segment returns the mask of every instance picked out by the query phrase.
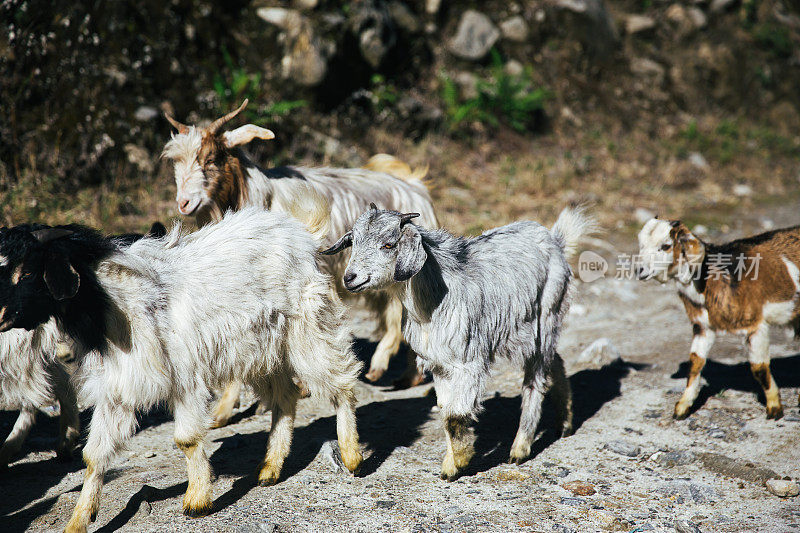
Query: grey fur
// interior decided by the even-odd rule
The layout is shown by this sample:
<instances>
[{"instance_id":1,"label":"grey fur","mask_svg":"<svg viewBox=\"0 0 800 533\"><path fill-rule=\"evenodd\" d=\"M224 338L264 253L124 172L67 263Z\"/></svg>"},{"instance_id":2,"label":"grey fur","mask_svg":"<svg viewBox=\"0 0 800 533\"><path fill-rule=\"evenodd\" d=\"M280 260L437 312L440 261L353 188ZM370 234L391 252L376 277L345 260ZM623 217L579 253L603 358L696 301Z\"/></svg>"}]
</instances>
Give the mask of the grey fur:
<instances>
[{"instance_id":1,"label":"grey fur","mask_svg":"<svg viewBox=\"0 0 800 533\"><path fill-rule=\"evenodd\" d=\"M477 416L491 363L498 357L508 357L525 369L520 427L511 452L511 460L519 462L529 455L539 417L543 397L552 384L559 388L555 392L564 435L571 432L571 397L562 362L556 350L561 324L568 307L571 273L565 250L574 251L575 241L593 229L595 223L580 210L565 209L551 231L535 222L519 222L491 230L476 238L457 237L443 230L430 230L403 221L403 214L393 211L370 209L359 217L351 231L352 251L345 275L348 289L357 292L369 289L394 289L404 306L404 336L418 354L422 365L433 374L438 399L445 422ZM449 454L457 434L448 430ZM443 476L452 479L452 475L443 464Z\"/></svg>"}]
</instances>

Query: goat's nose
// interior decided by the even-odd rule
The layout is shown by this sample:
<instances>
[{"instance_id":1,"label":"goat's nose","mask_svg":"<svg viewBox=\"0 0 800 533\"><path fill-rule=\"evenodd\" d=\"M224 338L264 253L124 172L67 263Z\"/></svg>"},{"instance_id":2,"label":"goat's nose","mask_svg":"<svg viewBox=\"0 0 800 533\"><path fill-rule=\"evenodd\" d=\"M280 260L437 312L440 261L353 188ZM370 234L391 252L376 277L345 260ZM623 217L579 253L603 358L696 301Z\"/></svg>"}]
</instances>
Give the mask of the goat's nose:
<instances>
[{"instance_id":1,"label":"goat's nose","mask_svg":"<svg viewBox=\"0 0 800 533\"><path fill-rule=\"evenodd\" d=\"M189 199L183 199L179 200L179 207L181 210L185 210L188 206L190 201Z\"/></svg>"},{"instance_id":2,"label":"goat's nose","mask_svg":"<svg viewBox=\"0 0 800 533\"><path fill-rule=\"evenodd\" d=\"M345 273L343 280L346 285L350 284L353 280L354 281L357 276L355 273L349 272L350 273Z\"/></svg>"}]
</instances>

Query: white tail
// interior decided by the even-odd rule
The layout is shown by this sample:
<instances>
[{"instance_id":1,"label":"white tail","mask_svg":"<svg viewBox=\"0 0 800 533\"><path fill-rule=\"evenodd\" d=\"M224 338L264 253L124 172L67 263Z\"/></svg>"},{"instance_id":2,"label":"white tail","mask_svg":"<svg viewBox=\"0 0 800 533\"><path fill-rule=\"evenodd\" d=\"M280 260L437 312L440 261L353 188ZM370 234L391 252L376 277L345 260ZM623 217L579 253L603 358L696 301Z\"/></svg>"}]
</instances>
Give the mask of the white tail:
<instances>
[{"instance_id":1,"label":"white tail","mask_svg":"<svg viewBox=\"0 0 800 533\"><path fill-rule=\"evenodd\" d=\"M423 181L427 175L429 170L429 166L419 167L412 170L408 164L401 160L389 154L380 153L372 156L363 167L368 170L387 173L400 179L407 182L413 180Z\"/></svg>"},{"instance_id":2,"label":"white tail","mask_svg":"<svg viewBox=\"0 0 800 533\"><path fill-rule=\"evenodd\" d=\"M559 241L567 257L572 257L576 252L578 243L588 235L599 232L599 227L594 217L587 214L584 206L565 208L560 214L551 231Z\"/></svg>"}]
</instances>

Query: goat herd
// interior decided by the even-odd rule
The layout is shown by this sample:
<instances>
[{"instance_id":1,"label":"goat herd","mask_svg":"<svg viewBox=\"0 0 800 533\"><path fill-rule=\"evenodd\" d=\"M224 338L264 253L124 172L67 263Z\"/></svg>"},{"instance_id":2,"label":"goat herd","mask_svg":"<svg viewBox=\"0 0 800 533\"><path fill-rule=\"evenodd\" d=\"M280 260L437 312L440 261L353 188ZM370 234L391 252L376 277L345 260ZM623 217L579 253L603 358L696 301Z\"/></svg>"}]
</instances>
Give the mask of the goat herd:
<instances>
[{"instance_id":1,"label":"goat herd","mask_svg":"<svg viewBox=\"0 0 800 533\"><path fill-rule=\"evenodd\" d=\"M566 208L550 230L534 222L517 222L468 239L440 230L424 180L427 169L414 170L391 156L376 156L362 169L280 167L264 170L237 149L255 139L274 138L269 130L250 124L226 132L222 129L248 102L204 128L187 126L167 117L178 133L166 144L164 155L173 160L180 214L195 217L201 228L193 234L155 224L148 235L105 236L84 226L26 224L0 230L0 402L21 412L0 452L0 464L6 465L21 447L39 407L58 401L62 410L58 455L69 457L80 435L77 398L94 408L83 455L86 466L84 485L66 531L84 531L98 512L104 475L115 455L136 430L136 413L164 402L175 415L174 441L187 457L188 483L182 509L192 517L212 511L211 470L204 438L210 426L226 424L244 383L273 411L267 450L258 472L259 484L276 483L291 443L296 406L302 390L334 402L342 461L354 473L363 460L356 426L354 386L362 369L352 350L346 309L365 306L378 320L382 334L365 377L377 381L404 339L412 349L403 385L420 384L422 370L432 373L448 446L441 468L442 479L454 480L472 459L473 447L469 426L478 412L492 361L507 356L524 368L520 424L509 455L512 462L522 463L530 454L545 394L550 390L564 436L572 432L571 392L557 344L572 289L568 259L581 238L595 230L595 223L583 208ZM674 415L685 418L698 393L700 373L717 330L746 333L753 373L765 389L768 417L781 416L780 397L769 370L768 324L792 324L800 330L797 305L800 282L800 229L782 230L720 247L703 243L681 223L653 219L640 233L640 278L675 279L694 330L689 381ZM761 257L760 275L734 279L732 268L714 261L720 251ZM57 356L60 345L67 345L77 359L70 373ZM224 390L212 414L209 408L214 391ZM339 252L351 247L349 260Z\"/></svg>"}]
</instances>

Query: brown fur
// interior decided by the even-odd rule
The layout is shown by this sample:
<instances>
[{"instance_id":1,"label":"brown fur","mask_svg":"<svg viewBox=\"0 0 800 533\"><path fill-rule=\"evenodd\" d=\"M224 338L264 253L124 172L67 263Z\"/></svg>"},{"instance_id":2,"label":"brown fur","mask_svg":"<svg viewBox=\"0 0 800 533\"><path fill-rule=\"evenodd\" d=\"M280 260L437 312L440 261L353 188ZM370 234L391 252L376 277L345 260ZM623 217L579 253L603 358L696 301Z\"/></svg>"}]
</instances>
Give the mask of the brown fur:
<instances>
[{"instance_id":1,"label":"brown fur","mask_svg":"<svg viewBox=\"0 0 800 533\"><path fill-rule=\"evenodd\" d=\"M198 155L198 161L209 184L208 194L213 200L223 214L227 209L238 210L245 205L247 198L246 178L239 159L224 144L223 138L219 135L205 133L202 138L201 145Z\"/></svg>"},{"instance_id":2,"label":"brown fur","mask_svg":"<svg viewBox=\"0 0 800 533\"><path fill-rule=\"evenodd\" d=\"M762 313L764 304L789 301L793 299L796 288L782 259L783 257L800 266L800 227L779 230L721 245L706 244L694 237L681 222L671 232L675 262L681 259L688 261L696 253L695 267L701 269L700 279L694 281L697 291L705 296L705 304L700 307L682 297L691 321L704 307L708 312L709 322L713 329L731 332L756 329L763 318ZM752 274L738 278L734 269L740 254L748 261L760 256L757 279ZM732 258L733 265L721 264L712 257L718 253ZM795 309L795 317L800 316L800 309ZM715 270L723 273L718 276L714 275Z\"/></svg>"}]
</instances>

